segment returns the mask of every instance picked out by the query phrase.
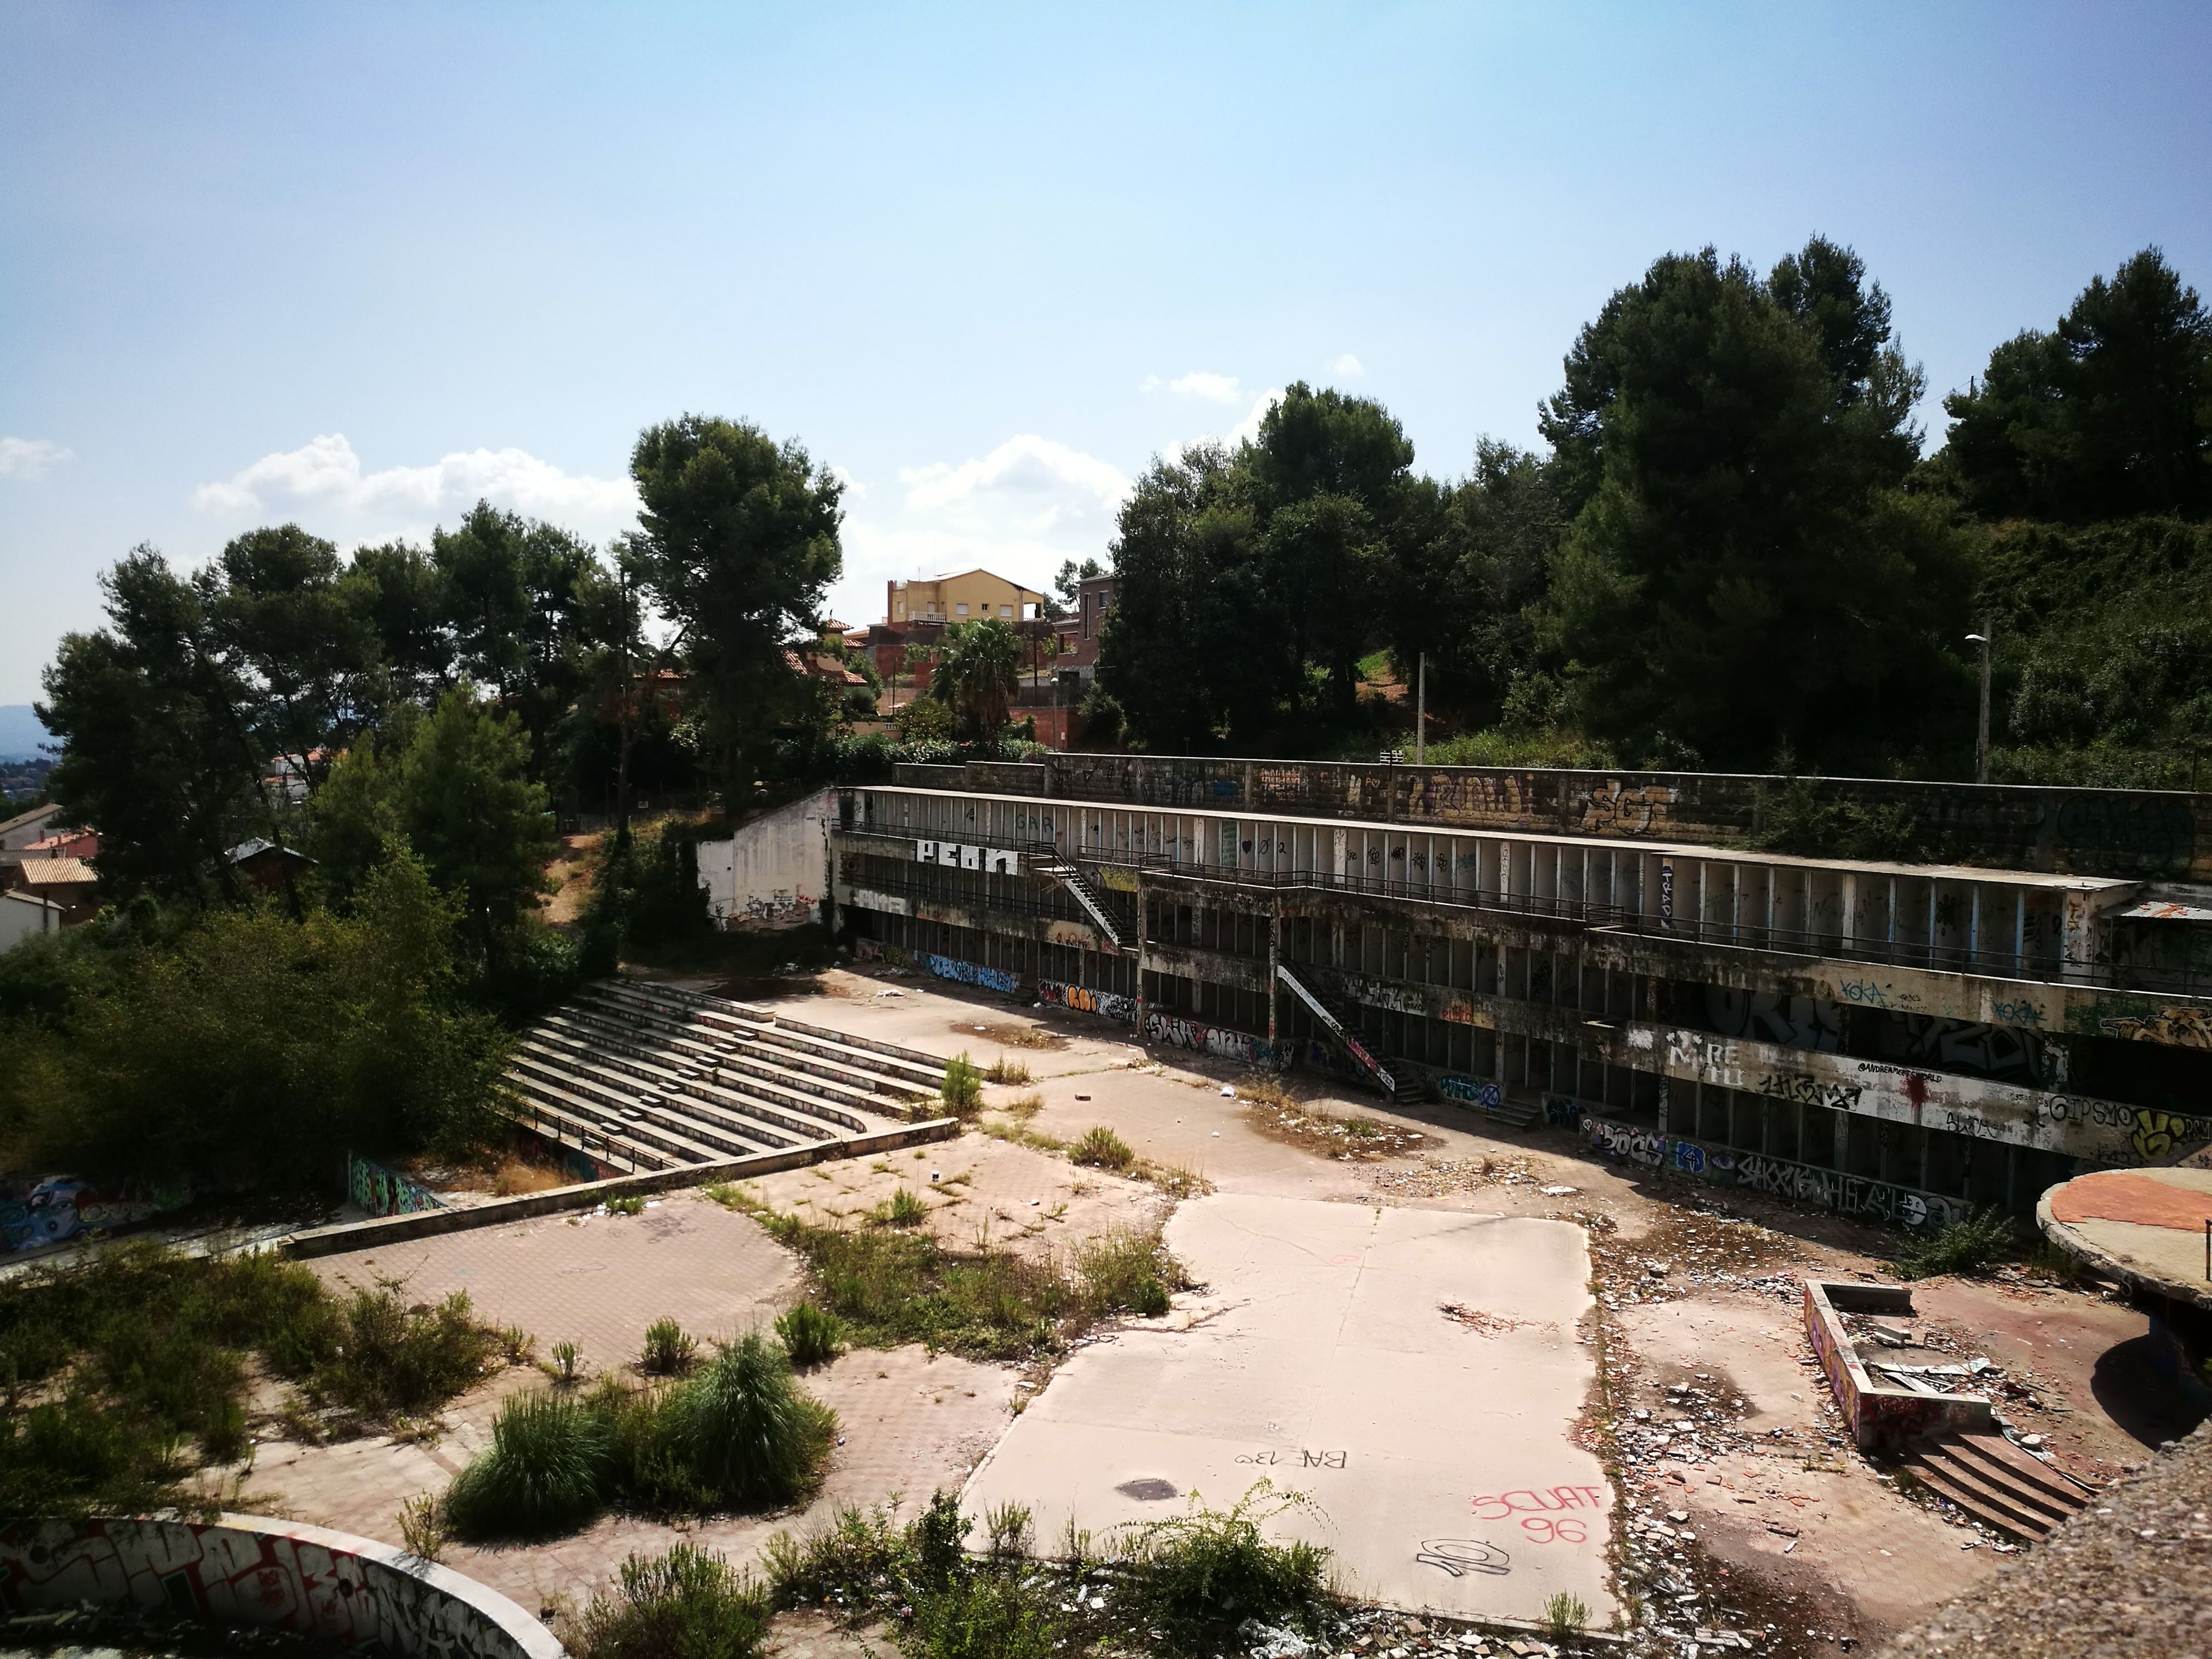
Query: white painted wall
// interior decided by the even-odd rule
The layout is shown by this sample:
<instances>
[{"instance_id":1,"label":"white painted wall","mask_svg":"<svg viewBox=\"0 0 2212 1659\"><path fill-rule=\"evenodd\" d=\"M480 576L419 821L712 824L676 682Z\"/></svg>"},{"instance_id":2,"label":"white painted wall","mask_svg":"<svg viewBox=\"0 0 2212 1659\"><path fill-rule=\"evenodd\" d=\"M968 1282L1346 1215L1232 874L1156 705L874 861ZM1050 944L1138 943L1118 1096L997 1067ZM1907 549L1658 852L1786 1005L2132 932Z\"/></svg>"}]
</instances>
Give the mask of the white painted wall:
<instances>
[{"instance_id":1,"label":"white painted wall","mask_svg":"<svg viewBox=\"0 0 2212 1659\"><path fill-rule=\"evenodd\" d=\"M0 953L10 950L28 939L61 931L63 910L58 904L21 891L0 892Z\"/></svg>"},{"instance_id":2,"label":"white painted wall","mask_svg":"<svg viewBox=\"0 0 2212 1659\"><path fill-rule=\"evenodd\" d=\"M738 930L775 930L821 921L828 878L828 830L836 811L835 791L824 791L774 811L742 826L729 841L700 842L697 847L698 880L708 894L709 910L720 927Z\"/></svg>"}]
</instances>

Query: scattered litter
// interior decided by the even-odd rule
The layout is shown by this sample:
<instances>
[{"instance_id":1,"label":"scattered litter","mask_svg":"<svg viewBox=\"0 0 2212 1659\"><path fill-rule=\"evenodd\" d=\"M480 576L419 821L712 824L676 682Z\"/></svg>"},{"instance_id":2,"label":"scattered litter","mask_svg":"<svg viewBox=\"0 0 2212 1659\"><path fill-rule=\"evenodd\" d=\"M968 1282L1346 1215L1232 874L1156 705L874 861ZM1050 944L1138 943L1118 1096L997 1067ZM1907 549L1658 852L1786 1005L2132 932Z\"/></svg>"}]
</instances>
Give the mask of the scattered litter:
<instances>
[{"instance_id":1,"label":"scattered litter","mask_svg":"<svg viewBox=\"0 0 2212 1659\"><path fill-rule=\"evenodd\" d=\"M1233 1086L1225 1085L1220 1090L1221 1097L1232 1099L1236 1097L1236 1091Z\"/></svg>"},{"instance_id":2,"label":"scattered litter","mask_svg":"<svg viewBox=\"0 0 2212 1659\"><path fill-rule=\"evenodd\" d=\"M1089 1102L1091 1098L1091 1095L1085 1093L1077 1093L1074 1097L1077 1102Z\"/></svg>"},{"instance_id":3,"label":"scattered litter","mask_svg":"<svg viewBox=\"0 0 2212 1659\"><path fill-rule=\"evenodd\" d=\"M1220 1138L1220 1133L1218 1130L1212 1132L1212 1138Z\"/></svg>"},{"instance_id":4,"label":"scattered litter","mask_svg":"<svg viewBox=\"0 0 2212 1659\"><path fill-rule=\"evenodd\" d=\"M1579 1188L1566 1185L1550 1185L1540 1188L1540 1193L1544 1195L1555 1197L1576 1194Z\"/></svg>"},{"instance_id":5,"label":"scattered litter","mask_svg":"<svg viewBox=\"0 0 2212 1659\"><path fill-rule=\"evenodd\" d=\"M940 1171L932 1170L929 1174L929 1180L933 1183L939 1182L940 1178Z\"/></svg>"}]
</instances>

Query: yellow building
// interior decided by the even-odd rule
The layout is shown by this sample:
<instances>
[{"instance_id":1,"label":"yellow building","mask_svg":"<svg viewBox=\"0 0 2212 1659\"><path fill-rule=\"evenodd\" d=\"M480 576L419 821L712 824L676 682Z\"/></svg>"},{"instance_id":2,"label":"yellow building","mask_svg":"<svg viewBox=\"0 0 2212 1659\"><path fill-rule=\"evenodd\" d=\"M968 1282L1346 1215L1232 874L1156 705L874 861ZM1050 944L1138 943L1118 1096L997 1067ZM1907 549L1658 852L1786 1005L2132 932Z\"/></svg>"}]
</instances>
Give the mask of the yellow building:
<instances>
[{"instance_id":1,"label":"yellow building","mask_svg":"<svg viewBox=\"0 0 2212 1659\"><path fill-rule=\"evenodd\" d=\"M887 582L886 623L896 626L918 622L956 623L994 618L1011 622L1036 616L1043 596L981 568L902 582Z\"/></svg>"}]
</instances>

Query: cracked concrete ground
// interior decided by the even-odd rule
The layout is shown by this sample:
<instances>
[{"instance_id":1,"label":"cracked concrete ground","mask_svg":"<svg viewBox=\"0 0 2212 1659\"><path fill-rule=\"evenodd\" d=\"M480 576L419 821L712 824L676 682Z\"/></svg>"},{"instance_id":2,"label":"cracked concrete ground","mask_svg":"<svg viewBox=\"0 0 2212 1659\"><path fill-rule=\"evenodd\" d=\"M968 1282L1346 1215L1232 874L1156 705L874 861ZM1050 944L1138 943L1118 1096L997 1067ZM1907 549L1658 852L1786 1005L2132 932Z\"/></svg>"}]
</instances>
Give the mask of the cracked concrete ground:
<instances>
[{"instance_id":1,"label":"cracked concrete ground","mask_svg":"<svg viewBox=\"0 0 2212 1659\"><path fill-rule=\"evenodd\" d=\"M1796 1276L1882 1277L1896 1238L1832 1216L1595 1158L1566 1131L1497 1131L1456 1106L1398 1110L1304 1076L1290 1081L1323 1109L1368 1117L1421 1139L1381 1159L1328 1155L1286 1140L1243 1095L1253 1074L1229 1061L1131 1044L1120 1027L927 980L833 972L792 1008L804 1019L988 1064L1002 1053L1029 1067L1032 1082L988 1088L988 1123L1066 1142L1104 1123L1154 1165L1195 1171L1218 1194L1176 1206L1153 1185L1075 1168L1052 1152L973 1133L923 1152L769 1177L753 1189L775 1206L852 1216L905 1185L927 1194L932 1230L956 1248L972 1248L988 1219L994 1247L1059 1251L1104 1228L1168 1223L1170 1241L1210 1261L1205 1208L1267 1200L1445 1216L1517 1218L1589 1232L1607 1349L1601 1394L1565 1440L1559 1423L1583 1403L1571 1377L1532 1435L1537 1446L1602 1449L1631 1529L1612 1559L1619 1589L1630 1540L1656 1574L1636 1586L1649 1630L1708 1620L1757 1633L1765 1654L1834 1653L1840 1637L1868 1644L1993 1577L1990 1543L1911 1501L1833 1435L1834 1419L1790 1288ZM749 1220L692 1195L672 1194L645 1217L453 1236L449 1252L327 1261L322 1270L352 1276L404 1268L418 1295L463 1285L494 1322L524 1324L541 1346L573 1339L598 1366L623 1363L653 1316L671 1311L700 1334L729 1334L769 1316L799 1291L800 1267ZM1916 1286L1923 1313L2035 1385L2005 1408L2047 1435L2069 1469L2106 1480L2191 1425L2148 1378L2141 1316L2107 1297L2014 1278ZM718 1520L684 1533L745 1559L778 1525L805 1530L841 1505L958 1486L1016 1423L1017 1370L902 1351L848 1355L810 1382L844 1417L847 1438L819 1498L795 1515ZM392 1540L400 1498L441 1487L482 1441L500 1397L537 1375L508 1371L458 1403L435 1444L375 1439L316 1449L266 1443L249 1490L302 1517ZM452 1553L454 1564L530 1605L585 1599L631 1551L665 1548L677 1530L618 1516L544 1549ZM1046 1391L1111 1419L1121 1368L1154 1337L1127 1335L1081 1351ZM1700 1437L1644 1449L1633 1412L1675 1416L1684 1400L1667 1385L1701 1389ZM1081 1498L1094 1474L1039 1460L1024 1499L1041 1510ZM777 1637L795 1655L860 1652L846 1632L782 1620ZM1018 1425L994 1471L1025 1452L1030 1430ZM1234 1497L1196 1462L1209 1502ZM1202 1295L1178 1298L1179 1322L1209 1305ZM1269 1399L1265 1377L1249 1393L1264 1424ZM1462 1293L1472 1316L1486 1314L1480 1285Z\"/></svg>"}]
</instances>

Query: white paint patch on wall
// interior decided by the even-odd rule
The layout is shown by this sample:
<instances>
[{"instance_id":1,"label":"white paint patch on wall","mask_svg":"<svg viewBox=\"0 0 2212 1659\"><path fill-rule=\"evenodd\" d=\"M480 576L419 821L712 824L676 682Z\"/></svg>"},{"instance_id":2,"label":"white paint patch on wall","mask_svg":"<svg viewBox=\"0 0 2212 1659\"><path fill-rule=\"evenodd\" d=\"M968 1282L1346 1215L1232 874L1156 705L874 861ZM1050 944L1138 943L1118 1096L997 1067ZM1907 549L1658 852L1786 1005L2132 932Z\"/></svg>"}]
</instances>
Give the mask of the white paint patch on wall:
<instances>
[{"instance_id":1,"label":"white paint patch on wall","mask_svg":"<svg viewBox=\"0 0 2212 1659\"><path fill-rule=\"evenodd\" d=\"M835 791L824 791L777 809L740 827L729 841L700 842L697 847L697 875L717 926L726 930L778 930L821 921L829 876L828 830L836 813Z\"/></svg>"}]
</instances>

